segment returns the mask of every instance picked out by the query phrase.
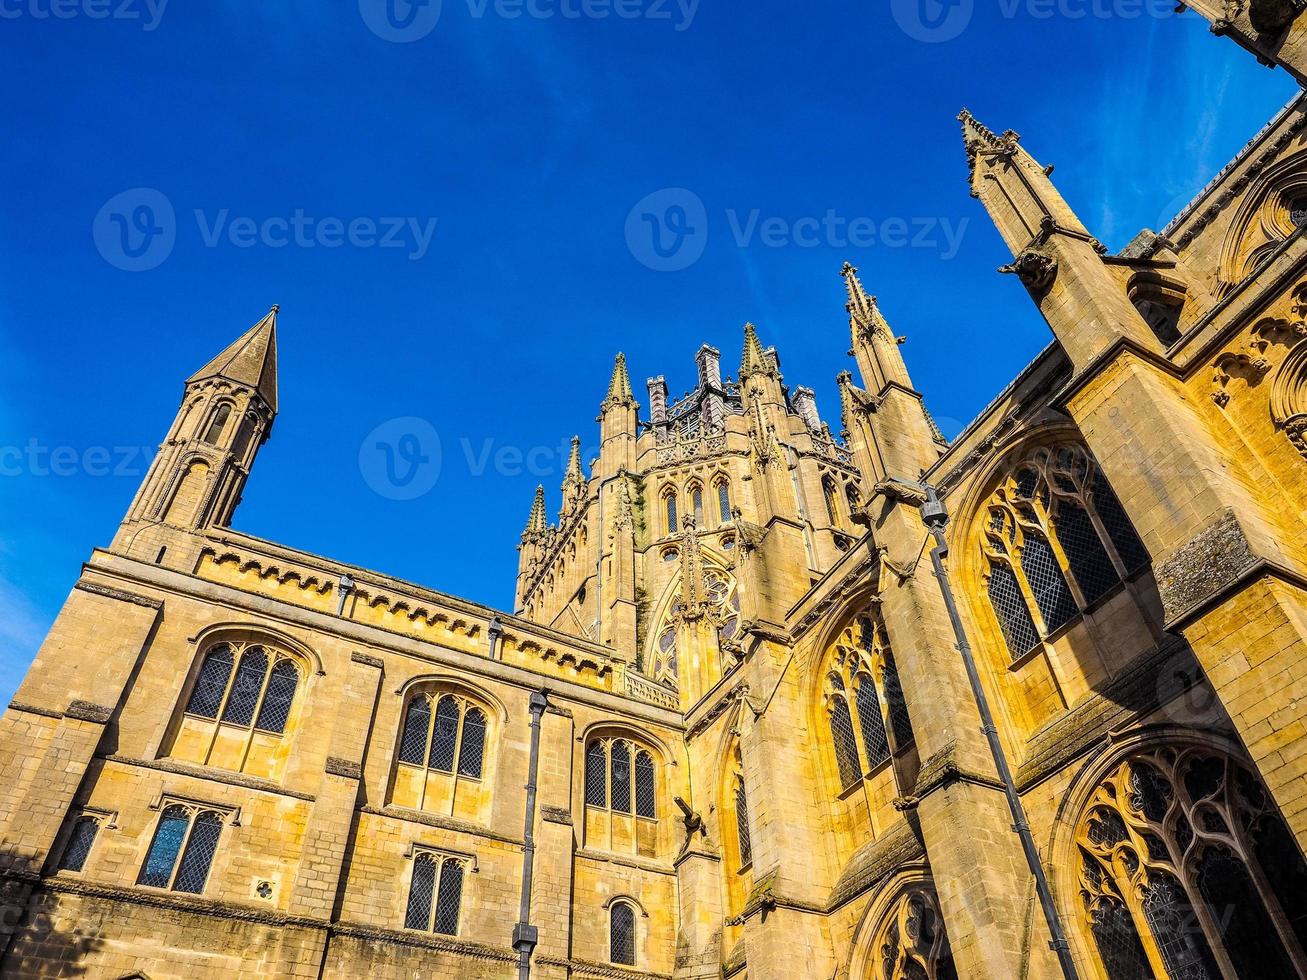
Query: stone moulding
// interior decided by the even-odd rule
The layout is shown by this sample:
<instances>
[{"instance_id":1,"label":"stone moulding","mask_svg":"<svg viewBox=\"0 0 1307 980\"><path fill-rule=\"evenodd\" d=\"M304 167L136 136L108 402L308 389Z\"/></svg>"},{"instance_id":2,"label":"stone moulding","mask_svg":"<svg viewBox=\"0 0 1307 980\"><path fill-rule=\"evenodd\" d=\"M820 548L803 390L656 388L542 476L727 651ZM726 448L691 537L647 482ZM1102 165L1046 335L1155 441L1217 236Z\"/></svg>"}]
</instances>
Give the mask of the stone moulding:
<instances>
[{"instance_id":1,"label":"stone moulding","mask_svg":"<svg viewBox=\"0 0 1307 980\"><path fill-rule=\"evenodd\" d=\"M81 721L99 724L107 724L113 714L112 708L81 700L74 699L69 704L64 713L65 717Z\"/></svg>"},{"instance_id":2,"label":"stone moulding","mask_svg":"<svg viewBox=\"0 0 1307 980\"><path fill-rule=\"evenodd\" d=\"M469 958L500 962L517 963L517 954L512 950L434 934L386 929L355 923L341 922L331 925L330 930L333 935L372 941L378 941L449 953Z\"/></svg>"},{"instance_id":3,"label":"stone moulding","mask_svg":"<svg viewBox=\"0 0 1307 980\"><path fill-rule=\"evenodd\" d=\"M24 713L34 714L43 717L58 720L63 718L63 712L45 708L17 701L12 701L8 704L9 709Z\"/></svg>"},{"instance_id":4,"label":"stone moulding","mask_svg":"<svg viewBox=\"0 0 1307 980\"><path fill-rule=\"evenodd\" d=\"M380 658L369 654L359 653L356 652L351 655L351 662L366 666L373 667L377 669L384 670L384 661Z\"/></svg>"},{"instance_id":5,"label":"stone moulding","mask_svg":"<svg viewBox=\"0 0 1307 980\"><path fill-rule=\"evenodd\" d=\"M596 980L673 980L673 975L667 974L623 968L614 965L581 960L542 957L535 960L540 965L570 970L572 975L579 978L596 978Z\"/></svg>"},{"instance_id":6,"label":"stone moulding","mask_svg":"<svg viewBox=\"0 0 1307 980\"><path fill-rule=\"evenodd\" d=\"M495 832L485 827L468 822L412 809L390 805L379 807L371 805L365 805L358 808L358 812L375 816L379 816L466 834L519 847L525 846L523 839Z\"/></svg>"},{"instance_id":7,"label":"stone moulding","mask_svg":"<svg viewBox=\"0 0 1307 980\"><path fill-rule=\"evenodd\" d=\"M310 802L316 802L315 796L285 788L274 781L227 771L162 759L156 760L146 760L115 754L101 756L104 761L128 766L139 767L220 783Z\"/></svg>"},{"instance_id":8,"label":"stone moulding","mask_svg":"<svg viewBox=\"0 0 1307 980\"><path fill-rule=\"evenodd\" d=\"M1169 627L1219 593L1235 583L1249 570L1258 564L1258 560L1233 510L1227 508L1223 514L1172 555L1155 566L1155 573L1165 612L1164 620Z\"/></svg>"},{"instance_id":9,"label":"stone moulding","mask_svg":"<svg viewBox=\"0 0 1307 980\"><path fill-rule=\"evenodd\" d=\"M160 610L164 607L162 600L137 595L132 593L87 581L80 581L73 587L77 590L152 609Z\"/></svg>"},{"instance_id":10,"label":"stone moulding","mask_svg":"<svg viewBox=\"0 0 1307 980\"><path fill-rule=\"evenodd\" d=\"M326 760L325 771L329 774L357 780L361 778L361 767L359 763L335 757L330 757Z\"/></svg>"},{"instance_id":11,"label":"stone moulding","mask_svg":"<svg viewBox=\"0 0 1307 980\"><path fill-rule=\"evenodd\" d=\"M549 806L542 806L541 811L541 817L544 821L561 825L572 826L574 823L571 813L565 808Z\"/></svg>"}]
</instances>

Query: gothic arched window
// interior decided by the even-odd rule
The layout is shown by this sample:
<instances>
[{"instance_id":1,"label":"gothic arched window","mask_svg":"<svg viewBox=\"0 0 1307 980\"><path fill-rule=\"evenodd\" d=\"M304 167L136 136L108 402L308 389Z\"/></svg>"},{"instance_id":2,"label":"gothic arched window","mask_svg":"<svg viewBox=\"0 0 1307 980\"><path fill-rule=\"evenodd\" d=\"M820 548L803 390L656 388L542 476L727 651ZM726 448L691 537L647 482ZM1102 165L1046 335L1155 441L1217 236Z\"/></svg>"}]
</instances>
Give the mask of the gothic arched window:
<instances>
[{"instance_id":1,"label":"gothic arched window","mask_svg":"<svg viewBox=\"0 0 1307 980\"><path fill-rule=\"evenodd\" d=\"M877 933L872 949L873 976L878 980L959 980L945 931L944 921L934 889L923 883L911 886L894 902Z\"/></svg>"},{"instance_id":2,"label":"gothic arched window","mask_svg":"<svg viewBox=\"0 0 1307 980\"><path fill-rule=\"evenodd\" d=\"M100 818L90 814L84 814L75 821L69 838L59 862L59 869L81 873L100 828Z\"/></svg>"},{"instance_id":3,"label":"gothic arched window","mask_svg":"<svg viewBox=\"0 0 1307 980\"><path fill-rule=\"evenodd\" d=\"M741 869L749 867L752 863L752 847L749 812L746 788L742 774L737 774L735 778L735 800L737 839Z\"/></svg>"},{"instance_id":4,"label":"gothic arched window","mask_svg":"<svg viewBox=\"0 0 1307 980\"><path fill-rule=\"evenodd\" d=\"M1300 911L1307 884L1307 864L1260 779L1235 758L1206 748L1169 747L1134 753L1113 767L1092 794L1076 831L1084 922L1111 980L1160 977L1208 980L1250 977L1293 980L1307 967L1307 926Z\"/></svg>"},{"instance_id":5,"label":"gothic arched window","mask_svg":"<svg viewBox=\"0 0 1307 980\"><path fill-rule=\"evenodd\" d=\"M611 963L627 966L634 966L636 962L636 918L634 906L627 902L614 902L610 909L610 929L609 958Z\"/></svg>"},{"instance_id":6,"label":"gothic arched window","mask_svg":"<svg viewBox=\"0 0 1307 980\"><path fill-rule=\"evenodd\" d=\"M894 659L882 623L870 616L861 618L839 634L828 654L828 671L826 679L826 703L833 749L841 785L846 790L873 773L914 742L912 727Z\"/></svg>"},{"instance_id":7,"label":"gothic arched window","mask_svg":"<svg viewBox=\"0 0 1307 980\"><path fill-rule=\"evenodd\" d=\"M732 515L729 483L724 477L716 485L718 500L719 520L721 524L728 524L732 519Z\"/></svg>"},{"instance_id":8,"label":"gothic arched window","mask_svg":"<svg viewBox=\"0 0 1307 980\"><path fill-rule=\"evenodd\" d=\"M465 698L448 693L430 693L422 692L413 697L406 712L398 759L401 764L420 766L439 772L477 779L482 778L487 728L487 717L485 711Z\"/></svg>"},{"instance_id":9,"label":"gothic arched window","mask_svg":"<svg viewBox=\"0 0 1307 980\"><path fill-rule=\"evenodd\" d=\"M626 739L592 739L587 746L585 770L585 797L587 806L650 820L657 818L657 790L656 767L651 753Z\"/></svg>"},{"instance_id":10,"label":"gothic arched window","mask_svg":"<svg viewBox=\"0 0 1307 980\"><path fill-rule=\"evenodd\" d=\"M991 497L983 547L988 564L987 593L1012 659L1019 659L1037 647L1042 639L1062 628L1149 564L1150 559L1107 480L1083 447L1073 444L1040 449L1016 466Z\"/></svg>"},{"instance_id":11,"label":"gothic arched window","mask_svg":"<svg viewBox=\"0 0 1307 980\"><path fill-rule=\"evenodd\" d=\"M172 737L170 755L184 760L264 776L274 776L284 762L285 754L278 748L288 729L303 671L301 660L262 641L247 642L230 640L213 645L204 654L194 683Z\"/></svg>"},{"instance_id":12,"label":"gothic arched window","mask_svg":"<svg viewBox=\"0 0 1307 980\"><path fill-rule=\"evenodd\" d=\"M664 529L666 535L671 536L677 534L680 529L678 517L678 503L675 488L668 488L663 494L663 503L665 524Z\"/></svg>"},{"instance_id":13,"label":"gothic arched window","mask_svg":"<svg viewBox=\"0 0 1307 980\"><path fill-rule=\"evenodd\" d=\"M412 877L405 917L405 928L451 936L458 934L466 866L465 859L423 851L414 856Z\"/></svg>"},{"instance_id":14,"label":"gothic arched window","mask_svg":"<svg viewBox=\"0 0 1307 980\"><path fill-rule=\"evenodd\" d=\"M838 492L834 478L825 475L822 479L822 492L829 524L834 526L839 524L837 498Z\"/></svg>"},{"instance_id":15,"label":"gothic arched window","mask_svg":"<svg viewBox=\"0 0 1307 980\"><path fill-rule=\"evenodd\" d=\"M137 884L191 894L200 894L204 891L224 822L224 815L216 811L179 803L171 803L164 807Z\"/></svg>"},{"instance_id":16,"label":"gothic arched window","mask_svg":"<svg viewBox=\"0 0 1307 980\"><path fill-rule=\"evenodd\" d=\"M705 527L704 498L702 486L696 483L691 487L689 495L691 500L692 511L697 529L701 530Z\"/></svg>"}]
</instances>

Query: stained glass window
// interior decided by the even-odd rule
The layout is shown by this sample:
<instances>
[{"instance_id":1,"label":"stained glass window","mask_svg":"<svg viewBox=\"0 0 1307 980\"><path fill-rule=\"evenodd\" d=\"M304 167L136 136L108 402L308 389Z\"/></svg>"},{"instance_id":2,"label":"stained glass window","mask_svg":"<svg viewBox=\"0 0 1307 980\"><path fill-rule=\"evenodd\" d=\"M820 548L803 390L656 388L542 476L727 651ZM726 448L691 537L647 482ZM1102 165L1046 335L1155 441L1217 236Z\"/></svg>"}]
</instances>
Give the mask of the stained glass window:
<instances>
[{"instance_id":1,"label":"stained glass window","mask_svg":"<svg viewBox=\"0 0 1307 980\"><path fill-rule=\"evenodd\" d=\"M217 848L223 825L223 818L215 811L197 811L179 804L172 804L164 808L138 881L142 885L195 894L203 892Z\"/></svg>"}]
</instances>

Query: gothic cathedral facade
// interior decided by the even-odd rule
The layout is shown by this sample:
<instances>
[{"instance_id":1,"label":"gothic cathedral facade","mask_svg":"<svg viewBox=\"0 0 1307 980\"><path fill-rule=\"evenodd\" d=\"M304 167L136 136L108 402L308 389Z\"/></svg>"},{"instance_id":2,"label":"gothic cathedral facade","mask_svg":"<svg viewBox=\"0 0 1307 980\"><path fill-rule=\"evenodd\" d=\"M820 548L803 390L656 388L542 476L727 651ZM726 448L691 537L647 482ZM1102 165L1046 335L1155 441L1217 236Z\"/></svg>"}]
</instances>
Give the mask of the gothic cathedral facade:
<instances>
[{"instance_id":1,"label":"gothic cathedral facade","mask_svg":"<svg viewBox=\"0 0 1307 980\"><path fill-rule=\"evenodd\" d=\"M406 977L672 980L923 980L1082 977L1091 980L1307 978L1307 153L1307 96L1281 111L1169 226L1108 255L1017 136L961 116L971 187L1012 251L1011 272L1046 319L1056 339L952 442L933 424L886 317L851 265L841 271L854 370L841 373L839 431L824 423L811 389L788 385L765 331L746 325L738 370L709 345L698 350L694 390L674 400L663 377L650 378L638 399L622 355L600 405L598 458L584 464L576 441L554 520L538 490L522 539L512 615L233 530L230 521L278 412L276 309L192 377L159 454L110 545L94 550L0 725L0 969L6 976L107 978ZM1191 3L1217 30L1304 80L1307 25L1300 1Z\"/></svg>"}]
</instances>

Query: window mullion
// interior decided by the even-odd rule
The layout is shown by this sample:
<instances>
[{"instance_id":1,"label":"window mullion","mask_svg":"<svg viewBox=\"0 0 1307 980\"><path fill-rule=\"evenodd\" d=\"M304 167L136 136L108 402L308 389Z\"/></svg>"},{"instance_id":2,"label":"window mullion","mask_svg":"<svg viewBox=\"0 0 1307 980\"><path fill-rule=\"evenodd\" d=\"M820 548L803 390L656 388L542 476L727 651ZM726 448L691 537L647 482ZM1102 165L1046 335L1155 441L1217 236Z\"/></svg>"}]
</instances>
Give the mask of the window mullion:
<instances>
[{"instance_id":1,"label":"window mullion","mask_svg":"<svg viewBox=\"0 0 1307 980\"><path fill-rule=\"evenodd\" d=\"M1212 917L1211 912L1197 885L1190 878L1191 869L1177 868L1181 886L1210 947L1218 966L1227 980L1241 980L1227 952L1224 941L1224 931Z\"/></svg>"},{"instance_id":2,"label":"window mullion","mask_svg":"<svg viewBox=\"0 0 1307 980\"><path fill-rule=\"evenodd\" d=\"M209 764L226 709L228 703L234 691L237 676L246 651L249 648L245 645L231 644L231 648L233 656L233 664L223 696L220 701L215 715L207 749L205 753L204 764Z\"/></svg>"},{"instance_id":3,"label":"window mullion","mask_svg":"<svg viewBox=\"0 0 1307 980\"><path fill-rule=\"evenodd\" d=\"M1027 578L1021 560L1021 555L1025 548L1026 528L1017 521L1017 539L1013 544L1011 556L1003 556L1013 574L1037 632L1041 640L1046 640L1050 632L1044 618L1043 613Z\"/></svg>"},{"instance_id":4,"label":"window mullion","mask_svg":"<svg viewBox=\"0 0 1307 980\"><path fill-rule=\"evenodd\" d=\"M1107 531L1093 503L1084 499L1080 504L1088 515L1092 525L1112 562L1115 571L1119 579L1124 582L1128 579L1128 573L1124 561Z\"/></svg>"},{"instance_id":5,"label":"window mullion","mask_svg":"<svg viewBox=\"0 0 1307 980\"><path fill-rule=\"evenodd\" d=\"M441 885L445 869L446 862L444 858L436 855L432 855L436 870L433 880L433 888L428 913L426 931L430 933L434 932L435 921L438 911L439 898Z\"/></svg>"},{"instance_id":6,"label":"window mullion","mask_svg":"<svg viewBox=\"0 0 1307 980\"><path fill-rule=\"evenodd\" d=\"M423 693L421 696L427 699L429 710L428 732L424 743L421 763L423 770L421 789L419 796L419 809L424 809L430 771L430 756L436 721L436 713L439 702L438 698Z\"/></svg>"},{"instance_id":7,"label":"window mullion","mask_svg":"<svg viewBox=\"0 0 1307 980\"><path fill-rule=\"evenodd\" d=\"M1082 590L1058 535L1057 522L1053 519L1052 514L1041 506L1038 511L1040 518L1040 525L1062 577L1074 601L1081 612L1088 608L1089 604Z\"/></svg>"},{"instance_id":8,"label":"window mullion","mask_svg":"<svg viewBox=\"0 0 1307 980\"><path fill-rule=\"evenodd\" d=\"M188 822L186 830L180 843L170 871L166 888L172 890L175 883L176 877L180 870L199 811L187 809Z\"/></svg>"}]
</instances>

